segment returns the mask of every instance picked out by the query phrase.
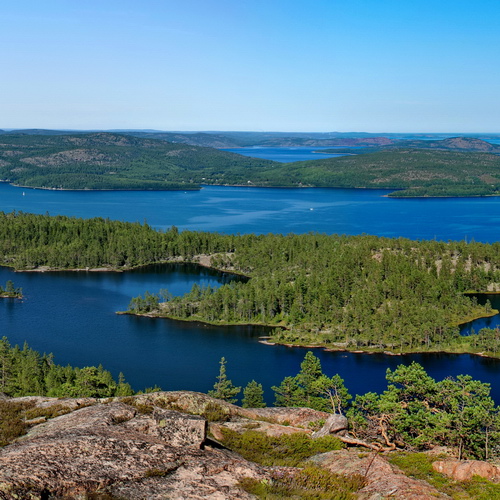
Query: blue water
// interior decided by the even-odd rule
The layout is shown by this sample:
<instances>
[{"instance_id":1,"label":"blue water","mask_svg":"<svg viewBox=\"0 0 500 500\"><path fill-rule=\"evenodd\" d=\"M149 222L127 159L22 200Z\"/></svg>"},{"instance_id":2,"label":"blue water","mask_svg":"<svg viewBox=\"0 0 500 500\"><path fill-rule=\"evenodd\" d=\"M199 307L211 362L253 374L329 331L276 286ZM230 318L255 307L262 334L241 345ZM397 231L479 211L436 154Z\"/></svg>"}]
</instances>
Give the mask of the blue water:
<instances>
[{"instance_id":1,"label":"blue water","mask_svg":"<svg viewBox=\"0 0 500 500\"><path fill-rule=\"evenodd\" d=\"M132 296L165 288L174 294L186 293L194 282L215 286L232 278L202 268L164 265L123 273L65 272L19 273L0 267L0 283L4 284L9 278L25 291L22 301L11 299L0 299L1 336L6 335L12 344L28 344L41 352L53 352L57 363L82 366L103 364L116 377L121 370L136 390L157 385L166 390L188 389L205 392L212 388L218 373L220 357L225 356L228 361L228 376L237 385L244 386L253 379L263 384L269 404L273 402L271 386L278 385L285 376L296 375L307 349L279 346L268 346L258 342L260 336L268 334L268 329L260 327L221 327L183 322L115 314L115 310L125 310ZM493 396L500 402L500 388L495 384L500 366L498 361L473 356L438 354L398 356L372 355L324 351L316 348L315 353L321 360L324 371L330 376L339 372L353 394L384 390L386 369L416 361L424 365L431 376L441 379L447 376L469 373L476 378L493 384Z\"/></svg>"},{"instance_id":2,"label":"blue water","mask_svg":"<svg viewBox=\"0 0 500 500\"><path fill-rule=\"evenodd\" d=\"M319 189L312 188L290 189L208 186L199 191L109 191L97 192L40 190L17 188L0 182L0 210L7 211L18 210L27 212L84 217L102 217L132 221L147 222L156 228L165 229L175 225L181 229L215 231L230 233L305 233L313 231L329 234L374 234L382 236L418 239L459 240L493 242L500 239L500 197L439 199L395 199L384 197L388 190Z\"/></svg>"},{"instance_id":3,"label":"blue water","mask_svg":"<svg viewBox=\"0 0 500 500\"><path fill-rule=\"evenodd\" d=\"M226 151L233 152L245 156L272 160L285 163L301 161L322 159L340 156L344 156L341 154L336 154L320 153L320 151L327 149L335 149L331 147L317 147L315 148L305 147L271 148L254 146L256 147L223 149Z\"/></svg>"},{"instance_id":4,"label":"blue water","mask_svg":"<svg viewBox=\"0 0 500 500\"><path fill-rule=\"evenodd\" d=\"M10 279L23 288L26 296L22 301L0 300L0 335L7 335L13 344L26 341L36 350L54 353L56 362L81 366L103 363L116 376L121 370L136 390L157 384L166 389L184 389L205 391L211 388L218 372L218 361L224 355L228 361L228 374L235 384L245 385L253 378L264 385L269 404L273 401L270 386L279 384L285 376L297 374L305 349L262 345L257 338L267 333L267 329L250 327L216 327L165 320L116 315L115 311L125 309L131 297L148 290L154 292L166 287L174 294L185 293L194 282L215 285L229 279L209 270L177 267L159 267L124 273L16 273L0 267L0 285ZM417 239L496 241L500 239L500 198L396 200L384 197L386 190L309 189L276 189L207 187L197 192L77 192L22 189L0 183L0 210L58 214L83 217L108 217L112 219L146 222L157 228L164 229L174 225L181 229L220 231L228 233L305 233L311 231L350 234L367 233L394 237L401 236ZM436 378L465 373L492 385L494 398L500 403L500 361L465 355L428 355L394 356L334 353L317 350L326 374L340 373L353 393L383 390L385 370L416 359ZM289 154L279 150L272 159Z\"/></svg>"}]
</instances>

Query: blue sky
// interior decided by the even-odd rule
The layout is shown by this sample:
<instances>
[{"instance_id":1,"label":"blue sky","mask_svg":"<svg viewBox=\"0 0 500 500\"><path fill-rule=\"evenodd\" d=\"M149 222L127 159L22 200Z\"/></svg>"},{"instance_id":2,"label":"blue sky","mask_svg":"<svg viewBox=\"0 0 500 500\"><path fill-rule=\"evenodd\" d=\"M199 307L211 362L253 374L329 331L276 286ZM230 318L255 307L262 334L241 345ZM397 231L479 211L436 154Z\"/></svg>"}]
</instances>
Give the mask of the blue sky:
<instances>
[{"instance_id":1,"label":"blue sky","mask_svg":"<svg viewBox=\"0 0 500 500\"><path fill-rule=\"evenodd\" d=\"M203 130L421 132L500 132L500 2L496 0L343 0L84 0L18 0L4 3L0 12L2 72L0 83L0 128L35 128Z\"/></svg>"}]
</instances>

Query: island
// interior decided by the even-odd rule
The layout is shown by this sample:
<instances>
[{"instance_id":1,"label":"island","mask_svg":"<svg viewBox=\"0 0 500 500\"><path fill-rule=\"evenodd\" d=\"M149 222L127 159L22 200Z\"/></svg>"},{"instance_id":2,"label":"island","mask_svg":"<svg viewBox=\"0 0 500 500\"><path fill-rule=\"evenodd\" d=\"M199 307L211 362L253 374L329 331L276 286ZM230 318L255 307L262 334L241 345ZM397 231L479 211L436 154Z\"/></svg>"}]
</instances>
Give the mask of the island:
<instances>
[{"instance_id":1,"label":"island","mask_svg":"<svg viewBox=\"0 0 500 500\"><path fill-rule=\"evenodd\" d=\"M293 235L230 235L206 232L180 231L174 227L166 231L157 231L146 224L122 222L99 218L83 219L69 217L0 212L0 264L31 272L42 269L96 269L121 271L160 262L191 262L247 277L216 288L195 286L183 297L172 297L168 291L153 291L132 300L128 312L219 324L259 324L275 328L270 341L285 344L324 346L328 348L398 353L439 351L479 353L491 356L500 356L500 337L496 331L486 329L468 336L459 334L459 325L476 318L496 314L489 301L481 301L481 293L500 292L500 245L471 242L415 241L403 238L387 238L367 235L349 236L315 234Z\"/></svg>"},{"instance_id":2,"label":"island","mask_svg":"<svg viewBox=\"0 0 500 500\"><path fill-rule=\"evenodd\" d=\"M16 288L12 280L8 280L6 283L5 287L0 286L0 298L21 298L23 297L22 288L17 287Z\"/></svg>"}]
</instances>

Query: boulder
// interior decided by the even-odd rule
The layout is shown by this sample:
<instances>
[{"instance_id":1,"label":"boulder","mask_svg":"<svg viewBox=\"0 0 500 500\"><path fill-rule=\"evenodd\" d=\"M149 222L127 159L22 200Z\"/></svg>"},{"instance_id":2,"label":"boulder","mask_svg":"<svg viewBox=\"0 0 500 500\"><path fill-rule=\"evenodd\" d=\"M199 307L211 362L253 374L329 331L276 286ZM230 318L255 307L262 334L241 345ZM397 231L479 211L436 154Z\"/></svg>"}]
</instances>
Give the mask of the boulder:
<instances>
[{"instance_id":1,"label":"boulder","mask_svg":"<svg viewBox=\"0 0 500 500\"><path fill-rule=\"evenodd\" d=\"M274 407L266 407L268 408L248 409L248 411L253 415L250 418L266 420L272 422L283 425L289 425L295 427L299 427L310 428L311 424L315 424L319 421L325 420L332 414L308 408Z\"/></svg>"},{"instance_id":2,"label":"boulder","mask_svg":"<svg viewBox=\"0 0 500 500\"><path fill-rule=\"evenodd\" d=\"M443 460L439 461L433 462L432 467L438 472L448 476L457 481L465 481L469 480L474 476L479 476L494 481L500 481L500 469L492 464L484 461L472 460Z\"/></svg>"},{"instance_id":3,"label":"boulder","mask_svg":"<svg viewBox=\"0 0 500 500\"><path fill-rule=\"evenodd\" d=\"M322 428L318 431L313 433L312 437L315 438L326 436L330 434L335 434L347 430L348 426L348 422L347 418L343 415L337 414L331 414L327 419L325 423Z\"/></svg>"}]
</instances>

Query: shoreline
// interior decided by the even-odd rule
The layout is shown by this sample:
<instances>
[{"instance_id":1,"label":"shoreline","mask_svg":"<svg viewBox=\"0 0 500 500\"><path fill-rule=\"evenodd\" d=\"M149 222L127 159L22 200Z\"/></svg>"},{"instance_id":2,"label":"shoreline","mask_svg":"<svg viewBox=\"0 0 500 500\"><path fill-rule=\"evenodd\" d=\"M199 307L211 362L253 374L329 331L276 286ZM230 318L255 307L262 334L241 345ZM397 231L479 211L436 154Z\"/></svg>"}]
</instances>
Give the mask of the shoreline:
<instances>
[{"instance_id":1,"label":"shoreline","mask_svg":"<svg viewBox=\"0 0 500 500\"><path fill-rule=\"evenodd\" d=\"M190 191L194 192L202 190L205 186L224 187L248 187L268 189L302 189L306 188L313 189L342 189L365 190L390 190L394 189L394 192L405 190L411 188L396 188L373 186L319 186L307 185L293 186L271 185L257 185L253 182L249 184L205 184L201 183L196 187L162 188L105 188L101 189L97 188L69 188L33 186L25 186L12 183L7 180L0 180L0 182L6 183L14 187L23 189L57 191L99 192L154 191ZM385 198L406 199L449 199L493 197L498 197L500 194L457 195L456 194L431 196L427 195L403 196L393 196L392 192L381 196Z\"/></svg>"},{"instance_id":2,"label":"shoreline","mask_svg":"<svg viewBox=\"0 0 500 500\"><path fill-rule=\"evenodd\" d=\"M298 344L274 342L265 339L267 337L260 337L259 343L270 346L281 345L288 347L293 348L322 349L327 352L343 352L355 354L364 354L369 355L378 354L382 354L386 356L402 356L414 354L444 354L467 355L471 355L491 359L500 360L500 354L496 356L489 355L482 352L458 351L442 349L436 350L414 351L400 352L394 352L386 350L365 350L357 348L355 349L350 349L339 347L337 348L314 344Z\"/></svg>"},{"instance_id":3,"label":"shoreline","mask_svg":"<svg viewBox=\"0 0 500 500\"><path fill-rule=\"evenodd\" d=\"M467 354L492 359L500 359L500 352L497 356L486 354L483 351L475 352L464 350L443 349L431 350L418 350L394 352L386 348L378 349L361 349L358 347L354 349L349 349L345 347L332 347L321 344L307 343L302 344L298 343L280 342L272 340L273 336L259 336L257 342L268 346L280 345L291 348L322 349L328 352L342 352L364 354L382 354L388 356L401 356L413 354L451 354L462 355ZM166 315L154 311L141 313L137 313L130 311L118 311L114 314L136 316L185 322L198 323L203 325L236 327L239 326L248 326L286 329L285 325L272 325L261 323L236 323L195 319L180 318ZM474 320L499 314L499 310L495 313L479 316L459 324L464 324Z\"/></svg>"}]
</instances>

